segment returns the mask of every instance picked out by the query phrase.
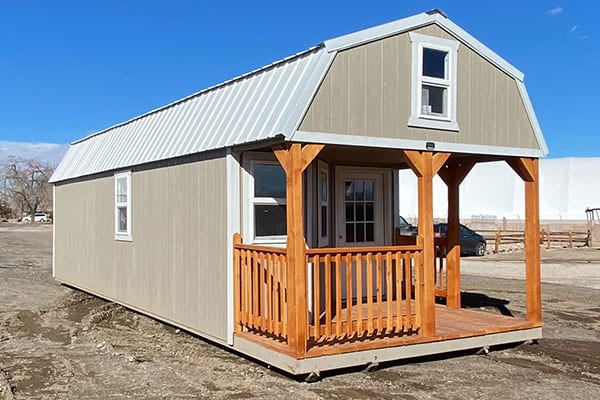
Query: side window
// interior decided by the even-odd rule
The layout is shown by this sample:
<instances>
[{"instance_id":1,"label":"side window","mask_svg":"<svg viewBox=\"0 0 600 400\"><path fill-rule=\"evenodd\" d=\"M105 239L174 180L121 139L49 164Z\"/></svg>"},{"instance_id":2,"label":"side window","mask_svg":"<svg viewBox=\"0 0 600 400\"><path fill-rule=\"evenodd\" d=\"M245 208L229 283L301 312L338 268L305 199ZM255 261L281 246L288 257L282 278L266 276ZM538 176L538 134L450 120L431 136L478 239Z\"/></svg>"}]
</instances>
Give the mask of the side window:
<instances>
[{"instance_id":1,"label":"side window","mask_svg":"<svg viewBox=\"0 0 600 400\"><path fill-rule=\"evenodd\" d=\"M330 219L329 214L329 192L330 188L329 175L329 165L319 160L318 165L318 242L318 246L322 247L330 245L329 234L329 223Z\"/></svg>"},{"instance_id":2,"label":"side window","mask_svg":"<svg viewBox=\"0 0 600 400\"><path fill-rule=\"evenodd\" d=\"M258 161L252 162L253 190L253 195L252 204L254 221L254 235L255 239L281 239L285 237L287 233L286 214L286 180L285 173L280 165L276 162Z\"/></svg>"},{"instance_id":3,"label":"side window","mask_svg":"<svg viewBox=\"0 0 600 400\"><path fill-rule=\"evenodd\" d=\"M127 171L125 172L115 173L114 177L115 183L115 240L132 241L131 232L131 171Z\"/></svg>"},{"instance_id":4,"label":"side window","mask_svg":"<svg viewBox=\"0 0 600 400\"><path fill-rule=\"evenodd\" d=\"M459 42L420 34L411 32L410 37L412 44L412 69L411 114L408 125L418 127L458 131L458 126L456 115L457 91L457 54Z\"/></svg>"}]
</instances>

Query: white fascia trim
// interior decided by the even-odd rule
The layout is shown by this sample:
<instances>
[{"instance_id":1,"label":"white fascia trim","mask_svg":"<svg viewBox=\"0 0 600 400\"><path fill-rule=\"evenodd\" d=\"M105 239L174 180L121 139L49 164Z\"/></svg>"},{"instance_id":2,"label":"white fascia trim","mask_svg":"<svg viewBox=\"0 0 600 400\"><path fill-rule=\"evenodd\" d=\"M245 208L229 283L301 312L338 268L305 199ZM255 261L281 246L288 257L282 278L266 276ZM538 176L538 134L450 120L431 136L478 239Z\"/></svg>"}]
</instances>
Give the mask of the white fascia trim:
<instances>
[{"instance_id":1,"label":"white fascia trim","mask_svg":"<svg viewBox=\"0 0 600 400\"><path fill-rule=\"evenodd\" d=\"M373 137L359 136L319 132L297 131L294 135L295 140L299 142L338 145L360 146L378 148L390 148L397 149L426 151L426 142L435 142L435 152L443 152L505 156L526 157L539 158L544 156L542 151L538 149L520 148L515 147L497 146L479 145L423 140L397 139L393 138Z\"/></svg>"},{"instance_id":2,"label":"white fascia trim","mask_svg":"<svg viewBox=\"0 0 600 400\"><path fill-rule=\"evenodd\" d=\"M226 173L227 179L226 188L227 192L226 197L227 205L227 237L226 241L227 245L227 324L227 343L232 347L234 343L234 300L233 296L234 292L233 261L233 236L236 232L240 233L240 173L239 158L233 154L231 148L227 148L226 153Z\"/></svg>"},{"instance_id":3,"label":"white fascia trim","mask_svg":"<svg viewBox=\"0 0 600 400\"><path fill-rule=\"evenodd\" d=\"M528 116L532 125L535 136L543 154L543 157L547 155L549 151L540 126L537 118L532 104L524 83L517 80L516 83Z\"/></svg>"},{"instance_id":4,"label":"white fascia trim","mask_svg":"<svg viewBox=\"0 0 600 400\"><path fill-rule=\"evenodd\" d=\"M304 86L305 88L302 92L301 97L307 99L303 103L302 109L295 121L293 126L290 126L291 130L291 134L287 135L291 141L294 134L298 129L310 107L317 93L319 88L330 68L334 60L337 53L326 52L323 57L319 61L319 66L314 69L313 74ZM289 114L293 115L295 114L291 113Z\"/></svg>"},{"instance_id":5,"label":"white fascia trim","mask_svg":"<svg viewBox=\"0 0 600 400\"><path fill-rule=\"evenodd\" d=\"M433 16L436 23L451 33L456 36L468 46L501 69L519 81L524 81L524 74L481 42L467 32L449 19L448 19L436 14Z\"/></svg>"},{"instance_id":6,"label":"white fascia trim","mask_svg":"<svg viewBox=\"0 0 600 400\"><path fill-rule=\"evenodd\" d=\"M324 42L325 48L330 52L339 51L364 44L403 32L409 30L435 22L436 18L425 13L421 13L416 15L391 22L328 40Z\"/></svg>"},{"instance_id":7,"label":"white fascia trim","mask_svg":"<svg viewBox=\"0 0 600 400\"><path fill-rule=\"evenodd\" d=\"M328 52L339 51L377 40L433 23L438 25L457 37L469 47L481 55L502 70L516 79L523 82L524 74L467 32L449 19L437 14L429 15L425 13L420 14L343 36L325 41L324 44Z\"/></svg>"}]
</instances>

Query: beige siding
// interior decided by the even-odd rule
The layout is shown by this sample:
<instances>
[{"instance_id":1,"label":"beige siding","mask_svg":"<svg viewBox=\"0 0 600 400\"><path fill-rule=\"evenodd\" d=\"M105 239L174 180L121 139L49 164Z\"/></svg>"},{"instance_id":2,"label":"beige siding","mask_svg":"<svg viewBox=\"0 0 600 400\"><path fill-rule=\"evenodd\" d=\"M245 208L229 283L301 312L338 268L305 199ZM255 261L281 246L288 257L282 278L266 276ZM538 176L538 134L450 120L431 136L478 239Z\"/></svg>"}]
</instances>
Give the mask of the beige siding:
<instances>
[{"instance_id":1,"label":"beige siding","mask_svg":"<svg viewBox=\"0 0 600 400\"><path fill-rule=\"evenodd\" d=\"M457 65L457 120L461 131L455 132L408 127L407 123L411 112L411 64L412 50L408 32L339 52L316 95L299 129L307 131L403 139L538 149L538 144L515 80L463 44L459 47ZM435 24L415 30L423 34L457 40Z\"/></svg>"},{"instance_id":2,"label":"beige siding","mask_svg":"<svg viewBox=\"0 0 600 400\"><path fill-rule=\"evenodd\" d=\"M224 157L184 164L132 172L132 242L114 241L114 177L110 176L56 186L56 250L56 278L61 280L220 339L226 340L227 324L227 255L226 165Z\"/></svg>"}]
</instances>

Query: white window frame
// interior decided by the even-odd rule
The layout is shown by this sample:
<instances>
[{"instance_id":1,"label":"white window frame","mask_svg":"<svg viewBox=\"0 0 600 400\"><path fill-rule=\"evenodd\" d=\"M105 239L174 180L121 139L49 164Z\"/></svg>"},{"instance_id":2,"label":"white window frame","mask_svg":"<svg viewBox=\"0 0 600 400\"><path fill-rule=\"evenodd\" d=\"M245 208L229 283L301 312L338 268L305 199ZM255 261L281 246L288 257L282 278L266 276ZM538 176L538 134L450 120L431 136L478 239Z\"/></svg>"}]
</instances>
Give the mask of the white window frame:
<instances>
[{"instance_id":1,"label":"white window frame","mask_svg":"<svg viewBox=\"0 0 600 400\"><path fill-rule=\"evenodd\" d=\"M411 32L409 34L412 45L412 77L411 106L411 114L408 121L408 126L443 130L458 131L459 129L457 119L456 107L457 101L457 54L460 42ZM422 85L427 85L439 87L446 89L446 115L426 114L422 112ZM423 68L423 49L425 48L447 52L446 65L446 79L423 76L422 72Z\"/></svg>"},{"instance_id":2,"label":"white window frame","mask_svg":"<svg viewBox=\"0 0 600 400\"><path fill-rule=\"evenodd\" d=\"M256 236L254 206L257 205L286 205L288 199L284 198L260 197L254 197L254 170L255 166L261 164L263 165L268 164L281 166L274 156L265 153L251 152L246 152L244 155L244 174L243 185L245 186L243 203L244 225L244 241L250 240L254 244L286 245L287 235Z\"/></svg>"},{"instance_id":3,"label":"white window frame","mask_svg":"<svg viewBox=\"0 0 600 400\"><path fill-rule=\"evenodd\" d=\"M329 165L319 159L318 161L317 196L317 203L318 207L317 216L317 227L318 247L325 247L330 245L330 234L331 228L330 224L331 218L330 212L331 212L330 202L331 192L331 181L329 171ZM323 201L323 183L322 174L324 174L326 182L326 197ZM327 210L327 217L325 221L322 220L321 208L325 206ZM321 235L322 227L325 224L327 234L324 236Z\"/></svg>"},{"instance_id":4,"label":"white window frame","mask_svg":"<svg viewBox=\"0 0 600 400\"><path fill-rule=\"evenodd\" d=\"M115 205L114 210L115 214L114 218L115 226L115 235L114 239L120 241L132 241L131 228L131 178L131 170L114 173L114 199ZM118 195L117 181L124 178L126 179L126 194L127 198L126 202L119 202ZM127 231L119 231L119 208L124 206L126 207L127 225Z\"/></svg>"}]
</instances>

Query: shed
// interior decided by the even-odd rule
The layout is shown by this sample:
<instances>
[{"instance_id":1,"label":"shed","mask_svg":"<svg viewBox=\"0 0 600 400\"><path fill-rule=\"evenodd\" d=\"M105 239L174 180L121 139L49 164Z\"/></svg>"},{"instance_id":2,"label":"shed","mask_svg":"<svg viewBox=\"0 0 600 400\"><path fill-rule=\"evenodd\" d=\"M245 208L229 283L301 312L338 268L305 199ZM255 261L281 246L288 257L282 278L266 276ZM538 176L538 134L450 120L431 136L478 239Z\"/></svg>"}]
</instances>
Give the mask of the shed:
<instances>
[{"instance_id":1,"label":"shed","mask_svg":"<svg viewBox=\"0 0 600 400\"><path fill-rule=\"evenodd\" d=\"M53 175L55 206L53 274L59 281L162 320L288 372L298 374L540 338L542 323L540 284L538 159L548 152L523 82L524 74L436 10L329 40L312 48L74 142ZM509 317L461 308L459 221L459 185L476 163L505 160L525 182L526 218L526 318ZM418 236L395 234L400 222L397 173L402 169L412 169L418 181ZM437 173L448 187L448 238L433 238L432 179Z\"/></svg>"}]
</instances>

